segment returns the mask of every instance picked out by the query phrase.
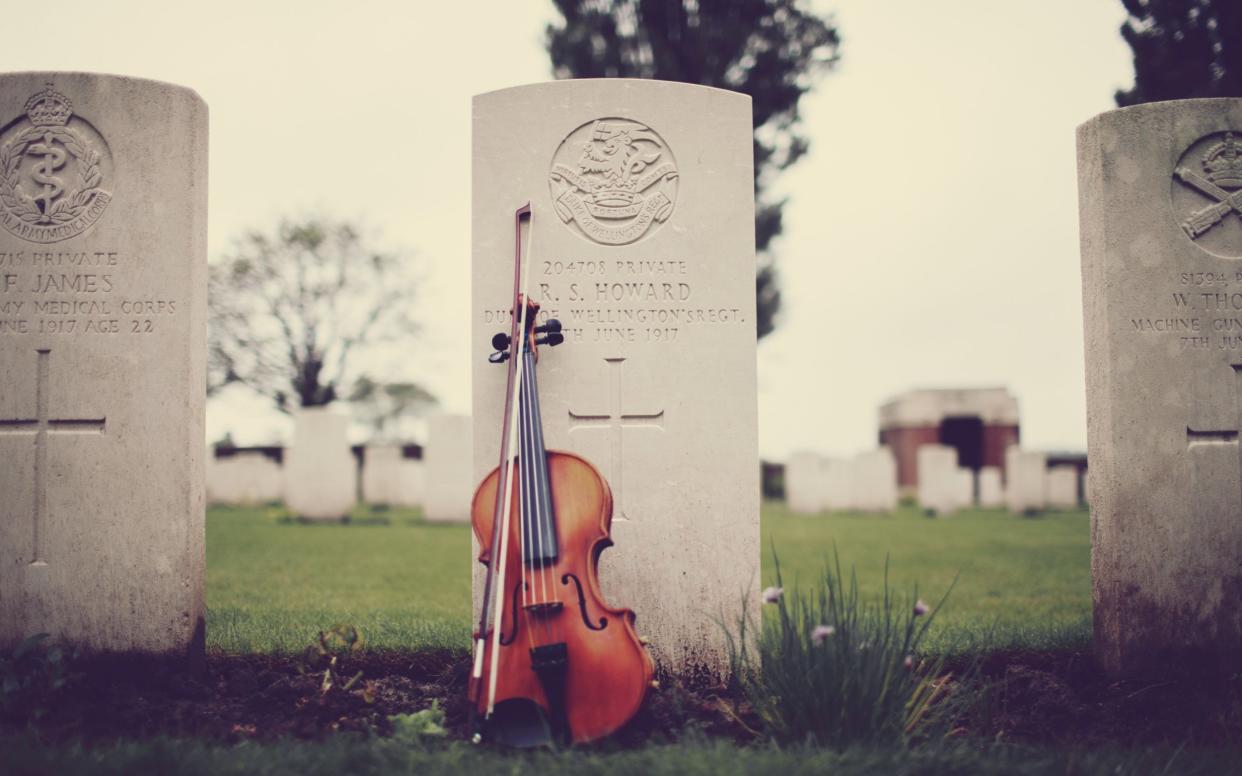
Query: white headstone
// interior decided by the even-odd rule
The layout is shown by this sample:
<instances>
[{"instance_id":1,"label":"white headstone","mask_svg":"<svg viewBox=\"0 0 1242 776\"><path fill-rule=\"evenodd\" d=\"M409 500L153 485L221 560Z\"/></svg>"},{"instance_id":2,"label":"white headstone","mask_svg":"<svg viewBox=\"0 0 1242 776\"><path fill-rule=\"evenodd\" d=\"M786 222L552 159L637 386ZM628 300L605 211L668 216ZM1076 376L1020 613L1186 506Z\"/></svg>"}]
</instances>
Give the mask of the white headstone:
<instances>
[{"instance_id":1,"label":"white headstone","mask_svg":"<svg viewBox=\"0 0 1242 776\"><path fill-rule=\"evenodd\" d=\"M982 467L978 474L978 502L980 507L987 509L1003 507L1005 503L1005 498L1002 480L1002 475L999 467Z\"/></svg>"},{"instance_id":2,"label":"white headstone","mask_svg":"<svg viewBox=\"0 0 1242 776\"><path fill-rule=\"evenodd\" d=\"M368 445L364 451L362 474L362 495L365 502L371 504L385 504L393 506L420 506L423 502L424 480L424 468L421 460L406 458L401 445Z\"/></svg>"},{"instance_id":3,"label":"white headstone","mask_svg":"<svg viewBox=\"0 0 1242 776\"><path fill-rule=\"evenodd\" d=\"M207 129L207 106L189 89L155 81L80 73L0 74L0 312L0 529L0 648L42 631L92 650L201 656L203 647Z\"/></svg>"},{"instance_id":4,"label":"white headstone","mask_svg":"<svg viewBox=\"0 0 1242 776\"><path fill-rule=\"evenodd\" d=\"M1238 444L1242 420L1242 149L1242 99L1203 99L1149 103L1101 114L1078 128L1078 158L1091 494L1095 643L1101 663L1112 671L1177 660L1242 662L1242 453Z\"/></svg>"},{"instance_id":5,"label":"white headstone","mask_svg":"<svg viewBox=\"0 0 1242 776\"><path fill-rule=\"evenodd\" d=\"M505 373L486 361L491 334L508 327L512 295L514 211L531 202L531 294L566 325L566 345L543 354L539 380L548 448L575 451L599 467L614 491L612 547L602 555L600 575L604 597L637 612L637 630L650 637L655 658L669 671L727 667L727 644L718 622L738 623L744 595L757 600L759 577L759 470L757 443L752 114L748 97L718 89L646 80L606 79L558 81L485 94L474 98L473 207L475 478L480 479L496 465Z\"/></svg>"},{"instance_id":6,"label":"white headstone","mask_svg":"<svg viewBox=\"0 0 1242 776\"><path fill-rule=\"evenodd\" d=\"M1078 468L1071 465L1059 465L1049 467L1046 473L1046 491L1049 508L1067 510L1077 508L1079 504L1078 493Z\"/></svg>"},{"instance_id":7,"label":"white headstone","mask_svg":"<svg viewBox=\"0 0 1242 776\"><path fill-rule=\"evenodd\" d=\"M853 469L852 460L834 457L825 457L823 461L824 508L830 512L851 511L855 507L854 492Z\"/></svg>"},{"instance_id":8,"label":"white headstone","mask_svg":"<svg viewBox=\"0 0 1242 776\"><path fill-rule=\"evenodd\" d=\"M347 440L348 418L330 407L301 408L294 412L294 431L292 444L285 451L285 504L294 515L306 520L339 520L348 515L356 501L357 464Z\"/></svg>"},{"instance_id":9,"label":"white headstone","mask_svg":"<svg viewBox=\"0 0 1242 776\"><path fill-rule=\"evenodd\" d=\"M825 510L824 458L819 454L803 451L792 454L786 464L784 478L787 506L794 514L815 515Z\"/></svg>"},{"instance_id":10,"label":"white headstone","mask_svg":"<svg viewBox=\"0 0 1242 776\"><path fill-rule=\"evenodd\" d=\"M964 509L973 507L975 503L975 472L968 468L960 467L955 470L952 488L952 499L956 509Z\"/></svg>"},{"instance_id":11,"label":"white headstone","mask_svg":"<svg viewBox=\"0 0 1242 776\"><path fill-rule=\"evenodd\" d=\"M1006 505L1009 511L1017 515L1038 513L1047 507L1046 483L1046 456L1041 453L1022 451L1017 445L1006 448L1005 489Z\"/></svg>"},{"instance_id":12,"label":"white headstone","mask_svg":"<svg viewBox=\"0 0 1242 776\"><path fill-rule=\"evenodd\" d=\"M898 498L896 461L890 449L886 447L881 447L875 450L859 454L852 460L853 498L853 509L863 512L878 513L890 513L896 509Z\"/></svg>"},{"instance_id":13,"label":"white headstone","mask_svg":"<svg viewBox=\"0 0 1242 776\"><path fill-rule=\"evenodd\" d=\"M424 514L427 520L438 522L469 522L472 497L478 483L474 477L473 438L473 425L470 415L439 414L428 417L428 440L424 450L425 489L424 494Z\"/></svg>"},{"instance_id":14,"label":"white headstone","mask_svg":"<svg viewBox=\"0 0 1242 776\"><path fill-rule=\"evenodd\" d=\"M284 497L284 473L282 465L263 453L255 451L243 451L221 458L214 458L214 451L209 451L207 490L209 503L228 505L253 505L279 501Z\"/></svg>"},{"instance_id":15,"label":"white headstone","mask_svg":"<svg viewBox=\"0 0 1242 776\"><path fill-rule=\"evenodd\" d=\"M957 452L955 448L941 445L923 445L917 449L918 500L923 509L938 515L949 515L954 513L961 507L960 480L957 463Z\"/></svg>"}]
</instances>

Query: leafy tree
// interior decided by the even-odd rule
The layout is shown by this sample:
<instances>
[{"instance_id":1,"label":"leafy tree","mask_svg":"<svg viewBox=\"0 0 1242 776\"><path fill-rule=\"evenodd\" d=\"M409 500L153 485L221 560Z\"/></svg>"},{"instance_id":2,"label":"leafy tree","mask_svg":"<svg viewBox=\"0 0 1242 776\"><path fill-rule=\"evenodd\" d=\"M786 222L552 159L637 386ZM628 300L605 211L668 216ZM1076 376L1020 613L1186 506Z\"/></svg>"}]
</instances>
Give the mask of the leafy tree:
<instances>
[{"instance_id":1,"label":"leafy tree","mask_svg":"<svg viewBox=\"0 0 1242 776\"><path fill-rule=\"evenodd\" d=\"M338 398L338 389L350 374L351 358L369 347L409 335L414 329L410 315L415 290L405 256L374 250L353 225L324 218L309 218L298 221L284 219L272 233L250 231L209 270L209 345L208 384L209 394L233 383L243 384L272 400L280 410L326 405Z\"/></svg>"},{"instance_id":2,"label":"leafy tree","mask_svg":"<svg viewBox=\"0 0 1242 776\"><path fill-rule=\"evenodd\" d=\"M1242 3L1237 0L1122 0L1129 15L1120 32L1134 53L1135 84L1131 89L1117 92L1114 98L1120 107L1156 101L1202 97L1242 97Z\"/></svg>"},{"instance_id":3,"label":"leafy tree","mask_svg":"<svg viewBox=\"0 0 1242 776\"><path fill-rule=\"evenodd\" d=\"M564 20L546 29L546 43L556 78L631 77L686 82L733 90L751 95L753 108L756 220L758 337L772 332L781 300L770 242L782 231L783 199L775 200L764 194L779 172L796 163L808 149L808 139L799 133L799 99L813 87L816 77L837 63L839 39L834 22L804 10L798 0L552 0Z\"/></svg>"},{"instance_id":4,"label":"leafy tree","mask_svg":"<svg viewBox=\"0 0 1242 776\"><path fill-rule=\"evenodd\" d=\"M380 383L363 374L355 383L348 400L355 406L355 414L374 431L375 438L385 438L385 432L395 423L399 423L403 418L419 414L437 404L437 399L423 387L411 382Z\"/></svg>"}]
</instances>

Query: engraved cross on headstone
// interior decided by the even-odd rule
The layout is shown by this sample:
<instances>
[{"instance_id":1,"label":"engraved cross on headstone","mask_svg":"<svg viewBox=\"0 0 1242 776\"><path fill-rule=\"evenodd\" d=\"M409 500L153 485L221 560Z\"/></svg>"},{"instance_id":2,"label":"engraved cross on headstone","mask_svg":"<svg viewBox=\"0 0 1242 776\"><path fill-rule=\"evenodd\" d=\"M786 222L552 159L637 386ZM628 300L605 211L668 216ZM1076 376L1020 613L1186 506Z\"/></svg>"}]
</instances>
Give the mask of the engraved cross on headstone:
<instances>
[{"instance_id":1,"label":"engraved cross on headstone","mask_svg":"<svg viewBox=\"0 0 1242 776\"><path fill-rule=\"evenodd\" d=\"M1242 477L1242 446L1239 439L1239 433L1242 429L1242 364L1231 365L1234 375L1234 384L1235 420L1232 429L1196 430L1187 425L1187 449L1198 446L1217 445L1228 445L1236 448L1239 458L1239 472ZM1240 502L1238 507L1242 509L1242 490L1239 494Z\"/></svg>"},{"instance_id":2,"label":"engraved cross on headstone","mask_svg":"<svg viewBox=\"0 0 1242 776\"><path fill-rule=\"evenodd\" d=\"M645 414L624 411L623 406L623 390L622 375L624 358L606 358L610 380L609 392L610 396L609 409L605 411L580 413L569 409L570 433L582 429L601 428L612 431L612 448L609 483L615 495L616 508L616 520L629 520L623 486L623 428L648 428L663 431L664 410Z\"/></svg>"},{"instance_id":3,"label":"engraved cross on headstone","mask_svg":"<svg viewBox=\"0 0 1242 776\"><path fill-rule=\"evenodd\" d=\"M32 566L46 566L41 539L41 523L48 510L47 504L48 466L48 436L54 433L87 434L100 434L104 432L106 418L89 419L77 418L49 418L48 404L50 349L37 349L36 399L36 415L32 418L0 419L0 435L32 434L35 449L32 523L33 553Z\"/></svg>"}]
</instances>

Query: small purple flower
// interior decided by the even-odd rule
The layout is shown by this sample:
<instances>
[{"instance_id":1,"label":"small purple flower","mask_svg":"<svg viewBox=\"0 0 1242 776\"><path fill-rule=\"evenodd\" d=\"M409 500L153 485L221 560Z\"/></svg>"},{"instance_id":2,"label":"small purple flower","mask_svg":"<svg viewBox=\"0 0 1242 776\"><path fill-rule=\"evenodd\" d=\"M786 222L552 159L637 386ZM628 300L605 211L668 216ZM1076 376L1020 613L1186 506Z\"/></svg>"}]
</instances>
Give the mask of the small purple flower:
<instances>
[{"instance_id":1,"label":"small purple flower","mask_svg":"<svg viewBox=\"0 0 1242 776\"><path fill-rule=\"evenodd\" d=\"M765 588L762 592L762 599L764 603L771 604L777 603L783 595L783 588L773 586Z\"/></svg>"},{"instance_id":2,"label":"small purple flower","mask_svg":"<svg viewBox=\"0 0 1242 776\"><path fill-rule=\"evenodd\" d=\"M914 605L913 610L914 617L921 616L927 614L930 610L928 605L921 599L918 599Z\"/></svg>"},{"instance_id":3,"label":"small purple flower","mask_svg":"<svg viewBox=\"0 0 1242 776\"><path fill-rule=\"evenodd\" d=\"M822 644L825 640L833 635L837 629L832 625L817 625L811 633L811 639L814 645Z\"/></svg>"}]
</instances>

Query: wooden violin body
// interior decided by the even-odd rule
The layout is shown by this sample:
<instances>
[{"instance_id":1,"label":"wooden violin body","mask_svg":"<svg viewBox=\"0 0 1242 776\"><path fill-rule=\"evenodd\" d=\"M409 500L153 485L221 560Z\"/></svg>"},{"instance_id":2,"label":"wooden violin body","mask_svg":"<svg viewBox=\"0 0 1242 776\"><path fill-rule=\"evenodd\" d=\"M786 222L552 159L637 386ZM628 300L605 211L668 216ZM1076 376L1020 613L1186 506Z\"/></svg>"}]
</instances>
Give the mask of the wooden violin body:
<instances>
[{"instance_id":1,"label":"wooden violin body","mask_svg":"<svg viewBox=\"0 0 1242 776\"><path fill-rule=\"evenodd\" d=\"M496 592L504 597L505 613L500 641L499 675L495 701L497 707L520 699L536 704L554 725L561 714L535 664L538 646L565 644L563 704L568 739L577 744L607 736L625 724L638 710L652 681L653 663L634 628L634 611L605 604L599 588L597 569L599 554L612 543L609 533L612 514L611 490L596 468L579 456L550 450L546 455L559 552L556 562L528 568L522 552L521 521L514 515L508 547L508 569L524 569ZM472 505L472 523L481 548L479 561L488 565L492 560L493 514L501 471L497 467L478 487ZM522 503L515 480L514 507ZM490 663L491 638L484 659Z\"/></svg>"}]
</instances>

